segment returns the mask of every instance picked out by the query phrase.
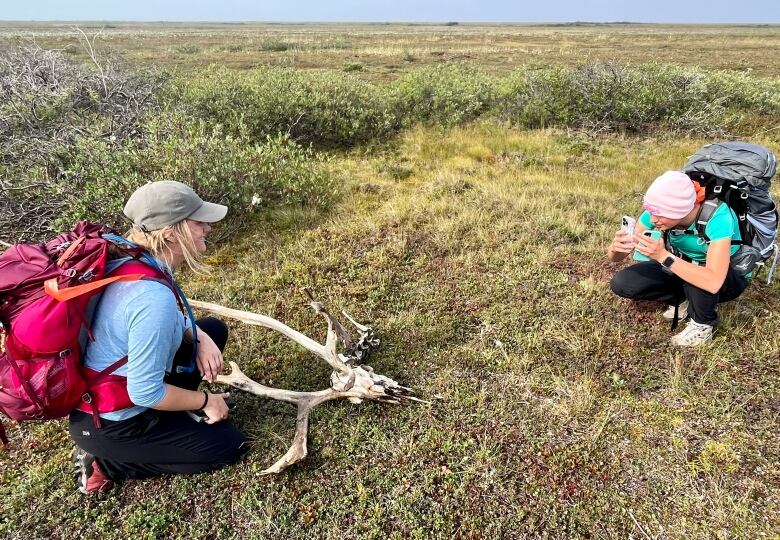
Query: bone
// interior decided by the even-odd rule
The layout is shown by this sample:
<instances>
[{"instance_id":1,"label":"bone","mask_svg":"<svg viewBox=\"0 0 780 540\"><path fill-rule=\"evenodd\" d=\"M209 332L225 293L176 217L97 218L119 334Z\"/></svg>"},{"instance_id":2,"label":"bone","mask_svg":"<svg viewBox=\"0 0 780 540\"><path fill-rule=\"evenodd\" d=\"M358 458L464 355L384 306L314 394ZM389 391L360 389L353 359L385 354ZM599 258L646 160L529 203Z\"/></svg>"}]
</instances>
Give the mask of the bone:
<instances>
[{"instance_id":1,"label":"bone","mask_svg":"<svg viewBox=\"0 0 780 540\"><path fill-rule=\"evenodd\" d=\"M308 453L307 444L310 411L319 404L336 399L347 399L354 404L367 400L396 404L404 400L427 402L411 396L412 390L401 385L391 378L378 374L369 365L350 365L350 361L364 357L380 343L369 326L361 325L345 314L350 321L361 332L361 338L356 344L352 345L351 336L311 293L305 289L314 310L325 317L328 322L328 331L325 346L271 317L234 309L215 304L190 300L191 307L244 322L278 331L325 361L333 368L330 388L311 392L302 392L268 387L253 380L242 372L236 362L230 362L231 373L218 375L215 382L229 385L257 396L286 402L297 406L296 426L293 442L288 451L271 466L264 470L262 474L277 474L306 457ZM346 355L337 352L339 340L352 348Z\"/></svg>"}]
</instances>

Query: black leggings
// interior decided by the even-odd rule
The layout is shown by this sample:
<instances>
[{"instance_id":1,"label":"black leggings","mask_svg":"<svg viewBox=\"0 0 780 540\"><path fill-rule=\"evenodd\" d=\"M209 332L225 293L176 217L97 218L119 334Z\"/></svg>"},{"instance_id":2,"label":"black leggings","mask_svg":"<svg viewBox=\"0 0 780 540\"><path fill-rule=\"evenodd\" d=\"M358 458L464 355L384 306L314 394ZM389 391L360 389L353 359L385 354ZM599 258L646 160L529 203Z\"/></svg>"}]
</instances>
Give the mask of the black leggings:
<instances>
[{"instance_id":1,"label":"black leggings","mask_svg":"<svg viewBox=\"0 0 780 540\"><path fill-rule=\"evenodd\" d=\"M234 463L240 458L247 448L244 434L227 420L211 424L195 422L185 411L162 411L148 409L143 412L126 420L114 421L102 419L103 427L96 430L92 415L76 410L70 415L70 433L76 445L94 455L102 471L112 480L120 481L130 478L138 479L165 474L191 474L209 471ZM165 383L192 390L197 389L202 377L196 368L193 373L176 373L176 365L189 365L193 345L182 343L174 358L173 373L166 377ZM196 321L198 328L208 334L222 351L225 347L229 331L223 321L208 317Z\"/></svg>"},{"instance_id":2,"label":"black leggings","mask_svg":"<svg viewBox=\"0 0 780 540\"><path fill-rule=\"evenodd\" d=\"M730 266L721 289L714 294L694 286L668 271L655 261L648 261L635 264L616 273L611 280L612 291L619 296L634 300L650 300L674 304L687 299L689 303L688 310L695 322L714 326L718 324L717 304L735 299L744 291L749 281L744 277L738 276Z\"/></svg>"}]
</instances>

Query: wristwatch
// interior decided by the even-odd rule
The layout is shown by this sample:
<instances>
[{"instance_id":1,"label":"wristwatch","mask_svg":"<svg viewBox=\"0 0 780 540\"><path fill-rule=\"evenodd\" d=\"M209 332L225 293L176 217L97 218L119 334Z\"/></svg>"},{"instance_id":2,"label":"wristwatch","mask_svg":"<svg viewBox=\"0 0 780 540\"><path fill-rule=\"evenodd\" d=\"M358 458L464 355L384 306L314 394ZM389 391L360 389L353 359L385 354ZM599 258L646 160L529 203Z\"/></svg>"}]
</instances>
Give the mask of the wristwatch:
<instances>
[{"instance_id":1,"label":"wristwatch","mask_svg":"<svg viewBox=\"0 0 780 540\"><path fill-rule=\"evenodd\" d=\"M670 268L672 265L677 259L675 256L670 254L662 261L662 265L666 268Z\"/></svg>"}]
</instances>

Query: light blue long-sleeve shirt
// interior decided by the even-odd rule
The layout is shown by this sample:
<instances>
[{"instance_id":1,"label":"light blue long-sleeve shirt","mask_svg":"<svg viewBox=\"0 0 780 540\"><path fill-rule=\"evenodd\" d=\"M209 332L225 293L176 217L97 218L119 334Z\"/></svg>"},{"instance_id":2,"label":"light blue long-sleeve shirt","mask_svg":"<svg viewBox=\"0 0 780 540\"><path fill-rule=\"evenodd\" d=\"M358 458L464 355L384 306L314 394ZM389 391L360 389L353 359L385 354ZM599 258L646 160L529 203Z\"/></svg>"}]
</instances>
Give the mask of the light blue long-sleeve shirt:
<instances>
[{"instance_id":1,"label":"light blue long-sleeve shirt","mask_svg":"<svg viewBox=\"0 0 780 540\"><path fill-rule=\"evenodd\" d=\"M166 394L164 376L171 371L174 355L181 344L183 333L190 325L190 321L179 311L175 296L165 284L150 279L131 282L119 282L108 285L103 292L93 317L92 330L95 340L87 344L84 360L85 366L99 372L127 354L128 363L113 373L127 377L128 393L135 406L129 408L99 415L110 420L123 420L136 415L160 402ZM112 261L111 269L118 263Z\"/></svg>"}]
</instances>

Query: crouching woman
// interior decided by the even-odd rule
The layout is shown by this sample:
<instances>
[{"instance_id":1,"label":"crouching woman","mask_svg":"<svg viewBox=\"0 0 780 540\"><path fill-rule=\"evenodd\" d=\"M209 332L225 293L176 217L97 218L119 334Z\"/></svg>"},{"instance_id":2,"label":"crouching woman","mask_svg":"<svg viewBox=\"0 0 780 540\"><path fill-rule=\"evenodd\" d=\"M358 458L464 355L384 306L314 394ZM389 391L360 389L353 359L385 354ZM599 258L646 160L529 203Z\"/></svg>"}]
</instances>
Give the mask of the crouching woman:
<instances>
[{"instance_id":1,"label":"crouching woman","mask_svg":"<svg viewBox=\"0 0 780 540\"><path fill-rule=\"evenodd\" d=\"M77 446L73 456L78 490L84 493L105 492L116 482L167 474L190 474L208 471L236 462L245 450L245 435L228 421L227 395L196 390L202 378L212 381L222 369L222 355L228 336L227 325L214 318L199 319L193 323L182 306L172 279L172 272L184 263L197 272L206 269L200 259L206 249L205 238L214 223L226 216L227 207L202 201L191 188L179 182L164 181L147 184L134 192L123 210L135 225L125 236L129 247L139 247L152 257L142 260L158 277L107 285L93 318L92 339L85 349L84 367L93 373L103 371L120 359L127 359L103 384L114 385L108 393L98 393L96 397L105 398L98 419L92 404L84 404L70 415L70 433ZM140 264L125 257L110 261L109 271ZM187 411L202 411L203 421L198 421ZM118 409L105 401L119 402Z\"/></svg>"},{"instance_id":2,"label":"crouching woman","mask_svg":"<svg viewBox=\"0 0 780 540\"><path fill-rule=\"evenodd\" d=\"M644 197L644 210L637 223L633 236L623 230L618 231L608 249L608 258L615 262L623 260L635 250L649 259L619 271L612 279L611 286L614 293L627 299L659 301L671 305L664 313L664 318L673 319L677 308L680 319L692 317L685 328L670 341L676 346L697 346L709 341L718 322L717 304L737 298L748 286L748 279L737 274L730 264L731 256L739 247L731 243L741 241L741 236L736 215L726 204L720 204L706 225L704 237L696 234L696 224L704 199L704 190L692 182L688 176L679 171L668 171L653 181ZM649 238L644 233L655 230L661 231L666 240Z\"/></svg>"}]
</instances>

